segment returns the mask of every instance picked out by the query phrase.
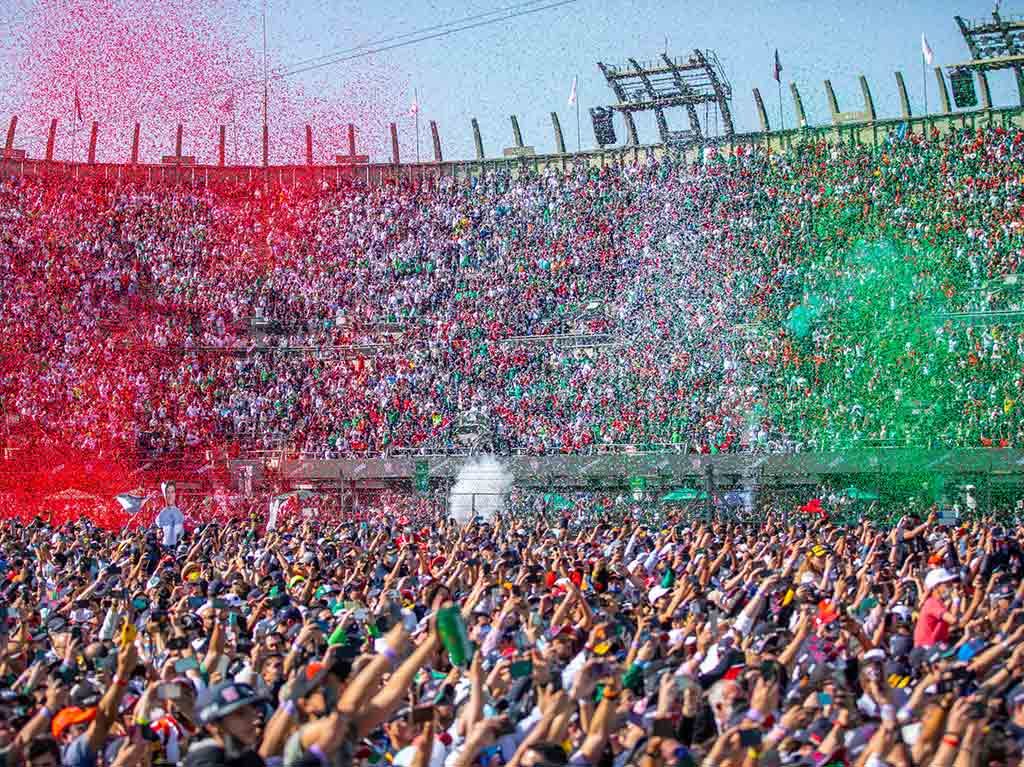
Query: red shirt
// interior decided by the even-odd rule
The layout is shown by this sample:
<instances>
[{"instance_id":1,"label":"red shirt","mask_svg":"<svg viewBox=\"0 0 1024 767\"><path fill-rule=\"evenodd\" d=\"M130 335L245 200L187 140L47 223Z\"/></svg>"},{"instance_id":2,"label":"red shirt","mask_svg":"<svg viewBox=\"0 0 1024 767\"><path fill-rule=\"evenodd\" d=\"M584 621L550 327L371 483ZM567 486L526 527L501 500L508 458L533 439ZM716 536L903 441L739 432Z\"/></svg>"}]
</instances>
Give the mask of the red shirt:
<instances>
[{"instance_id":1,"label":"red shirt","mask_svg":"<svg viewBox=\"0 0 1024 767\"><path fill-rule=\"evenodd\" d=\"M945 604L936 596L930 596L923 604L915 629L914 638L914 647L930 647L935 644L947 641L949 633L949 625L941 618L946 612Z\"/></svg>"}]
</instances>

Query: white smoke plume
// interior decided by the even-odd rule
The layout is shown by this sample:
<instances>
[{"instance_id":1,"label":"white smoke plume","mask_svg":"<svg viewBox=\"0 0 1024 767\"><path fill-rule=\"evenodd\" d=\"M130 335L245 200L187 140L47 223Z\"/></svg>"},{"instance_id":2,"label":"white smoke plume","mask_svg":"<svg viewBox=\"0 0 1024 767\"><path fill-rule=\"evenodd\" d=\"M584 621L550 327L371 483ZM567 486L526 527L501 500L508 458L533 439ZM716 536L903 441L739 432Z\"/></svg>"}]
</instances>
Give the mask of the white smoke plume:
<instances>
[{"instance_id":1,"label":"white smoke plume","mask_svg":"<svg viewBox=\"0 0 1024 767\"><path fill-rule=\"evenodd\" d=\"M450 494L449 505L450 515L463 526L477 515L488 521L503 509L509 492L514 483L514 476L492 456L482 456L470 460L460 468Z\"/></svg>"}]
</instances>

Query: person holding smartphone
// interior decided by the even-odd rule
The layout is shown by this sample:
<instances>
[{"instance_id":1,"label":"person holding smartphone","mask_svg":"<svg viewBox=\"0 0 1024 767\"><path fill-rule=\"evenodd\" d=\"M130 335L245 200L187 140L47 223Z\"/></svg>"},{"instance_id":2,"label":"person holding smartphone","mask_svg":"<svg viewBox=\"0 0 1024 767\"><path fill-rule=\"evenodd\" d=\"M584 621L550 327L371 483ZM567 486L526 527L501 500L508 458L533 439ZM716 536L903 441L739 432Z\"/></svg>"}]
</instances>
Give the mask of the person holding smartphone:
<instances>
[{"instance_id":1,"label":"person holding smartphone","mask_svg":"<svg viewBox=\"0 0 1024 767\"><path fill-rule=\"evenodd\" d=\"M949 584L957 580L957 576L944 568L935 568L928 573L925 579L926 598L921 608L914 634L914 647L930 647L947 641L952 627L958 624L958 618L950 601L950 589Z\"/></svg>"}]
</instances>

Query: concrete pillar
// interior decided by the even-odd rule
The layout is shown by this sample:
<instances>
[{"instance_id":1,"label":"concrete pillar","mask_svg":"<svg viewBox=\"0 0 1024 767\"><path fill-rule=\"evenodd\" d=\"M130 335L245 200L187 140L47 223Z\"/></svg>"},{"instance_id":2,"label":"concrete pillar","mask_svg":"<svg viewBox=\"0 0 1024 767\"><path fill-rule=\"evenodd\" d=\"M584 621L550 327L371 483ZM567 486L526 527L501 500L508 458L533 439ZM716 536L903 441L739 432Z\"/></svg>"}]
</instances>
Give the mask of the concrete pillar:
<instances>
[{"instance_id":1,"label":"concrete pillar","mask_svg":"<svg viewBox=\"0 0 1024 767\"><path fill-rule=\"evenodd\" d=\"M134 165L138 163L140 135L141 128L140 123L135 123L133 131L133 136L130 155L130 163Z\"/></svg>"},{"instance_id":2,"label":"concrete pillar","mask_svg":"<svg viewBox=\"0 0 1024 767\"><path fill-rule=\"evenodd\" d=\"M93 120L91 128L88 150L87 161L90 165L95 164L96 148L98 136L98 122Z\"/></svg>"},{"instance_id":3,"label":"concrete pillar","mask_svg":"<svg viewBox=\"0 0 1024 767\"><path fill-rule=\"evenodd\" d=\"M941 107L941 114L949 114L951 110L950 96L943 72L940 67L934 67L934 73L937 81Z\"/></svg>"},{"instance_id":4,"label":"concrete pillar","mask_svg":"<svg viewBox=\"0 0 1024 767\"><path fill-rule=\"evenodd\" d=\"M515 115L511 115L510 119L512 126L513 132L514 146L518 148L524 147L521 133L517 118Z\"/></svg>"},{"instance_id":5,"label":"concrete pillar","mask_svg":"<svg viewBox=\"0 0 1024 767\"><path fill-rule=\"evenodd\" d=\"M552 125L554 133L556 152L559 154L565 154L566 152L564 140L557 112L552 111L551 114Z\"/></svg>"},{"instance_id":6,"label":"concrete pillar","mask_svg":"<svg viewBox=\"0 0 1024 767\"><path fill-rule=\"evenodd\" d=\"M639 145L638 135L633 116L631 112L624 112L623 114L625 121L627 133L627 144L634 147Z\"/></svg>"},{"instance_id":7,"label":"concrete pillar","mask_svg":"<svg viewBox=\"0 0 1024 767\"><path fill-rule=\"evenodd\" d=\"M57 127L57 118L52 118L48 134L45 155L45 159L48 163L53 161L53 157Z\"/></svg>"},{"instance_id":8,"label":"concrete pillar","mask_svg":"<svg viewBox=\"0 0 1024 767\"><path fill-rule=\"evenodd\" d=\"M908 94L902 73L896 70L895 76L901 108L901 112L904 119L910 119L912 116Z\"/></svg>"},{"instance_id":9,"label":"concrete pillar","mask_svg":"<svg viewBox=\"0 0 1024 767\"><path fill-rule=\"evenodd\" d=\"M834 124L837 122L839 110L838 102L831 83L827 78L824 82L824 87L831 117Z\"/></svg>"},{"instance_id":10,"label":"concrete pillar","mask_svg":"<svg viewBox=\"0 0 1024 767\"><path fill-rule=\"evenodd\" d=\"M875 108L867 79L864 75L859 75L859 81L864 101L864 110L867 120L874 122L877 118Z\"/></svg>"},{"instance_id":11,"label":"concrete pillar","mask_svg":"<svg viewBox=\"0 0 1024 767\"><path fill-rule=\"evenodd\" d=\"M806 114L803 107L802 100L795 82L790 82L790 88L797 119L797 128L803 128L807 127L807 123Z\"/></svg>"},{"instance_id":12,"label":"concrete pillar","mask_svg":"<svg viewBox=\"0 0 1024 767\"><path fill-rule=\"evenodd\" d=\"M976 74L978 79L981 102L981 109L992 109L992 100L986 73L984 70L978 70Z\"/></svg>"},{"instance_id":13,"label":"concrete pillar","mask_svg":"<svg viewBox=\"0 0 1024 767\"><path fill-rule=\"evenodd\" d=\"M767 133L771 130L769 121L763 100L758 88L753 88L753 94L762 132Z\"/></svg>"},{"instance_id":14,"label":"concrete pillar","mask_svg":"<svg viewBox=\"0 0 1024 767\"><path fill-rule=\"evenodd\" d=\"M18 119L16 114L10 118L5 147L8 151L14 149L14 144Z\"/></svg>"},{"instance_id":15,"label":"concrete pillar","mask_svg":"<svg viewBox=\"0 0 1024 767\"><path fill-rule=\"evenodd\" d=\"M475 117L471 119L471 123L473 134L477 160L484 160L484 152L481 135L477 119Z\"/></svg>"},{"instance_id":16,"label":"concrete pillar","mask_svg":"<svg viewBox=\"0 0 1024 767\"><path fill-rule=\"evenodd\" d=\"M439 163L443 162L443 160L440 139L436 121L430 120L430 126L434 157L435 162Z\"/></svg>"}]
</instances>

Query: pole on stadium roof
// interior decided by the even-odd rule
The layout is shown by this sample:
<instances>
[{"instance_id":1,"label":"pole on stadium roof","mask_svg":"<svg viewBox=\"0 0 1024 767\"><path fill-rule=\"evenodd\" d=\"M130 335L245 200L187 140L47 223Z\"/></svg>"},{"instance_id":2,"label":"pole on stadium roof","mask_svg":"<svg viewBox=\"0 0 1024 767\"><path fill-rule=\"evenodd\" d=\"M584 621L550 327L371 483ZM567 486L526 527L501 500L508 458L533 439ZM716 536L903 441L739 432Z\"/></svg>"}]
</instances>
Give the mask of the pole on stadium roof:
<instances>
[{"instance_id":1,"label":"pole on stadium roof","mask_svg":"<svg viewBox=\"0 0 1024 767\"><path fill-rule=\"evenodd\" d=\"M769 121L762 97L758 88L754 87L753 90L753 95L755 100L755 104L761 126L762 132L767 133L771 130Z\"/></svg>"},{"instance_id":2,"label":"pole on stadium roof","mask_svg":"<svg viewBox=\"0 0 1024 767\"><path fill-rule=\"evenodd\" d=\"M860 74L859 81L864 101L864 110L867 120L874 122L877 118L877 116L872 96L866 76Z\"/></svg>"},{"instance_id":3,"label":"pole on stadium roof","mask_svg":"<svg viewBox=\"0 0 1024 767\"><path fill-rule=\"evenodd\" d=\"M226 125L219 125L219 134L218 159L220 167L224 167L226 160Z\"/></svg>"},{"instance_id":4,"label":"pole on stadium roof","mask_svg":"<svg viewBox=\"0 0 1024 767\"><path fill-rule=\"evenodd\" d=\"M57 127L57 119L53 118L51 121L46 144L45 157L46 162L53 162L53 157Z\"/></svg>"},{"instance_id":5,"label":"pole on stadium roof","mask_svg":"<svg viewBox=\"0 0 1024 767\"><path fill-rule=\"evenodd\" d=\"M183 126L180 122L177 126L175 140L175 157L181 159L183 152Z\"/></svg>"},{"instance_id":6,"label":"pole on stadium roof","mask_svg":"<svg viewBox=\"0 0 1024 767\"><path fill-rule=\"evenodd\" d=\"M937 80L942 114L949 114L951 110L949 93L941 67L935 67L934 72Z\"/></svg>"},{"instance_id":7,"label":"pole on stadium roof","mask_svg":"<svg viewBox=\"0 0 1024 767\"><path fill-rule=\"evenodd\" d=\"M140 132L141 126L137 121L134 125L132 142L130 152L130 164L134 165L138 163L139 146L140 138Z\"/></svg>"},{"instance_id":8,"label":"pole on stadium roof","mask_svg":"<svg viewBox=\"0 0 1024 767\"><path fill-rule=\"evenodd\" d=\"M392 150L392 163L399 166L400 162L399 148L396 123L392 122L390 125L390 131Z\"/></svg>"},{"instance_id":9,"label":"pole on stadium roof","mask_svg":"<svg viewBox=\"0 0 1024 767\"><path fill-rule=\"evenodd\" d=\"M476 159L480 161L484 160L484 152L482 139L477 119L475 117L471 119L471 123L474 139L476 154Z\"/></svg>"},{"instance_id":10,"label":"pole on stadium roof","mask_svg":"<svg viewBox=\"0 0 1024 767\"><path fill-rule=\"evenodd\" d=\"M306 160L307 166L313 166L313 141L311 125L307 124L305 127Z\"/></svg>"},{"instance_id":11,"label":"pole on stadium roof","mask_svg":"<svg viewBox=\"0 0 1024 767\"><path fill-rule=\"evenodd\" d=\"M992 105L992 100L986 71L978 69L977 74L980 88L981 108L987 110L991 109Z\"/></svg>"},{"instance_id":12,"label":"pole on stadium roof","mask_svg":"<svg viewBox=\"0 0 1024 767\"><path fill-rule=\"evenodd\" d=\"M87 161L90 165L95 164L96 148L98 136L98 121L93 121L92 123L88 148Z\"/></svg>"},{"instance_id":13,"label":"pole on stadium roof","mask_svg":"<svg viewBox=\"0 0 1024 767\"><path fill-rule=\"evenodd\" d=\"M430 127L432 139L434 158L435 162L439 163L443 162L441 146L436 121L432 120L430 122Z\"/></svg>"},{"instance_id":14,"label":"pole on stadium roof","mask_svg":"<svg viewBox=\"0 0 1024 767\"><path fill-rule=\"evenodd\" d=\"M834 122L840 110L836 96L832 85L830 79L825 79L823 83L830 112Z\"/></svg>"},{"instance_id":15,"label":"pole on stadium roof","mask_svg":"<svg viewBox=\"0 0 1024 767\"><path fill-rule=\"evenodd\" d=\"M348 123L348 130L349 155L353 157L356 153L356 148L355 127L353 123Z\"/></svg>"},{"instance_id":16,"label":"pole on stadium roof","mask_svg":"<svg viewBox=\"0 0 1024 767\"><path fill-rule=\"evenodd\" d=\"M523 142L519 124L516 116L511 114L510 119L513 132L514 146L518 148L523 148Z\"/></svg>"},{"instance_id":17,"label":"pole on stadium roof","mask_svg":"<svg viewBox=\"0 0 1024 767\"><path fill-rule=\"evenodd\" d=\"M18 119L17 115L13 115L10 120L7 133L5 147L8 151L13 150Z\"/></svg>"},{"instance_id":18,"label":"pole on stadium roof","mask_svg":"<svg viewBox=\"0 0 1024 767\"><path fill-rule=\"evenodd\" d=\"M565 154L566 152L563 136L557 112L553 111L551 113L551 117L555 140L557 154Z\"/></svg>"},{"instance_id":19,"label":"pole on stadium roof","mask_svg":"<svg viewBox=\"0 0 1024 767\"><path fill-rule=\"evenodd\" d=\"M910 119L912 115L909 99L903 76L900 71L895 71L895 75L901 107L901 112L904 119Z\"/></svg>"},{"instance_id":20,"label":"pole on stadium roof","mask_svg":"<svg viewBox=\"0 0 1024 767\"><path fill-rule=\"evenodd\" d=\"M793 100L797 118L797 128L807 128L807 121L806 116L799 91L795 82L790 82L790 89Z\"/></svg>"}]
</instances>

